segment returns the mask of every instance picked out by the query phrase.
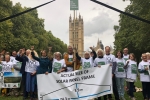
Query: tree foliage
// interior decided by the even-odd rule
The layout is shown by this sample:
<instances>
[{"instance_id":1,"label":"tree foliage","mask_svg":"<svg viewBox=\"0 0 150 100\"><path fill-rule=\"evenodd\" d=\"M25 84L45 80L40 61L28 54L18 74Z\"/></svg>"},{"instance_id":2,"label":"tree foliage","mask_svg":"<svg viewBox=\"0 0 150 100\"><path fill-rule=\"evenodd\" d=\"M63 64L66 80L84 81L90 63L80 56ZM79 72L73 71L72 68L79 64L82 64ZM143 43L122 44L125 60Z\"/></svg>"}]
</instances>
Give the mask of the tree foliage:
<instances>
[{"instance_id":1,"label":"tree foliage","mask_svg":"<svg viewBox=\"0 0 150 100\"><path fill-rule=\"evenodd\" d=\"M53 52L58 51L62 53L66 51L67 47L67 45L62 41L58 38L54 37L51 31L46 31L44 28L44 19L42 19L38 18L38 15L37 10L33 10L33 11L27 13L11 19L4 22L0 23L0 50L5 49L8 51L17 50L18 50L21 48L30 48L30 46L34 45L37 51L39 52L44 49L48 49L49 45L53 47ZM9 0L0 0L0 18L2 19L9 16L19 13L30 8L25 7L23 8L20 3L17 3L13 6L11 1Z\"/></svg>"},{"instance_id":2,"label":"tree foliage","mask_svg":"<svg viewBox=\"0 0 150 100\"><path fill-rule=\"evenodd\" d=\"M115 41L114 43L116 52L118 50L124 50L122 49L126 47L130 50L129 51L135 54L138 61L140 60L141 54L146 52L150 51L150 24L145 23L141 21L137 20L122 14L120 14L119 26L114 26L115 33L114 38L115 36ZM145 0L144 2L141 0L130 0L131 4L126 7L125 12L135 15L147 20L150 20L150 8L149 3L150 5L150 0Z\"/></svg>"}]
</instances>

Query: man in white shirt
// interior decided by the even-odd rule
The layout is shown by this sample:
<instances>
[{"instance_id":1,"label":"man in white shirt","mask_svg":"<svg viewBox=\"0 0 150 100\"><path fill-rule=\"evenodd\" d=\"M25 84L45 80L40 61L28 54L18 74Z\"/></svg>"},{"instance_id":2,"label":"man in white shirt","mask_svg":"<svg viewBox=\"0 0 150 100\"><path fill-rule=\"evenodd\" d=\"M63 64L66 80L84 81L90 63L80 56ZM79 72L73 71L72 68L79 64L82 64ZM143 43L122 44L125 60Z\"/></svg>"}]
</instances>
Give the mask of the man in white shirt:
<instances>
[{"instance_id":1,"label":"man in white shirt","mask_svg":"<svg viewBox=\"0 0 150 100\"><path fill-rule=\"evenodd\" d=\"M115 74L116 67L117 63L116 65L116 59L114 55L110 54L110 48L111 47L107 46L105 48L105 53L104 58L106 58L108 65L109 63L112 67L112 80L113 84L112 82L113 86L113 91L115 98L115 100L120 100L119 97L118 90L117 89L116 82L115 77L116 79ZM112 98L111 94L107 96L109 97L107 98L111 99Z\"/></svg>"},{"instance_id":2,"label":"man in white shirt","mask_svg":"<svg viewBox=\"0 0 150 100\"><path fill-rule=\"evenodd\" d=\"M126 62L129 58L128 49L128 48L124 48L123 53L123 57Z\"/></svg>"}]
</instances>

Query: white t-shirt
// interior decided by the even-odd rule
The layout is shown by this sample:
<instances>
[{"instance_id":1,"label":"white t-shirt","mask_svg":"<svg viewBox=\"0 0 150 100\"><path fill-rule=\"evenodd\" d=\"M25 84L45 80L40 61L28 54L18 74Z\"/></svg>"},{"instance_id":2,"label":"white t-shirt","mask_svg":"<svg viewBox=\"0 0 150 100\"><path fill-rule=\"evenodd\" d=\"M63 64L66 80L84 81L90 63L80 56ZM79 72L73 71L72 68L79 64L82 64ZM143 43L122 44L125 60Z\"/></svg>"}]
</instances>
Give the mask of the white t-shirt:
<instances>
[{"instance_id":1,"label":"white t-shirt","mask_svg":"<svg viewBox=\"0 0 150 100\"><path fill-rule=\"evenodd\" d=\"M143 82L150 82L150 76L148 72L149 71L145 71L145 73L140 73L140 81ZM145 70L145 67L148 67L149 69L149 64L150 66L149 62L147 62L141 61L139 64L138 69Z\"/></svg>"},{"instance_id":2,"label":"white t-shirt","mask_svg":"<svg viewBox=\"0 0 150 100\"><path fill-rule=\"evenodd\" d=\"M17 61L15 58L16 57L10 56L10 60L12 63L16 63L16 65L14 67L14 72L19 72L19 70L15 70L15 68L20 69L21 69L22 62Z\"/></svg>"},{"instance_id":3,"label":"white t-shirt","mask_svg":"<svg viewBox=\"0 0 150 100\"><path fill-rule=\"evenodd\" d=\"M52 66L52 72L56 72L55 73L64 67L66 67L66 65L64 59L57 61L59 60L55 59Z\"/></svg>"},{"instance_id":4,"label":"white t-shirt","mask_svg":"<svg viewBox=\"0 0 150 100\"><path fill-rule=\"evenodd\" d=\"M129 58L129 54L125 55L123 53L123 57L126 62Z\"/></svg>"},{"instance_id":5,"label":"white t-shirt","mask_svg":"<svg viewBox=\"0 0 150 100\"><path fill-rule=\"evenodd\" d=\"M2 72L12 72L12 69L14 65L15 65L17 64L10 61L9 62L3 61L1 61L2 68Z\"/></svg>"},{"instance_id":6,"label":"white t-shirt","mask_svg":"<svg viewBox=\"0 0 150 100\"><path fill-rule=\"evenodd\" d=\"M107 55L105 53L104 58L106 58L107 64L114 64L112 63L117 61L116 60L115 56L111 54Z\"/></svg>"},{"instance_id":7,"label":"white t-shirt","mask_svg":"<svg viewBox=\"0 0 150 100\"><path fill-rule=\"evenodd\" d=\"M126 77L125 68L124 70L125 62L124 58L118 59L117 57L116 60L117 65L115 74L117 78L125 78Z\"/></svg>"},{"instance_id":8,"label":"white t-shirt","mask_svg":"<svg viewBox=\"0 0 150 100\"><path fill-rule=\"evenodd\" d=\"M29 58L27 59L30 61L26 62L25 71L30 73L35 72L38 66L39 66L39 62L33 59L29 59Z\"/></svg>"},{"instance_id":9,"label":"white t-shirt","mask_svg":"<svg viewBox=\"0 0 150 100\"><path fill-rule=\"evenodd\" d=\"M11 56L10 57L10 61L13 62L16 60L15 57Z\"/></svg>"},{"instance_id":10,"label":"white t-shirt","mask_svg":"<svg viewBox=\"0 0 150 100\"><path fill-rule=\"evenodd\" d=\"M97 67L99 65L106 65L107 63L107 62L106 58L102 57L104 58L96 58L94 61L94 66Z\"/></svg>"},{"instance_id":11,"label":"white t-shirt","mask_svg":"<svg viewBox=\"0 0 150 100\"><path fill-rule=\"evenodd\" d=\"M137 66L137 62L136 62L132 60L126 60L129 61L127 68L127 78L129 79L136 80L137 76L137 71L138 73Z\"/></svg>"},{"instance_id":12,"label":"white t-shirt","mask_svg":"<svg viewBox=\"0 0 150 100\"><path fill-rule=\"evenodd\" d=\"M73 62L73 55L69 55L69 59L68 60L69 62ZM67 67L67 72L72 72L73 71L73 67Z\"/></svg>"},{"instance_id":13,"label":"white t-shirt","mask_svg":"<svg viewBox=\"0 0 150 100\"><path fill-rule=\"evenodd\" d=\"M93 67L93 57L88 58L90 59L81 58L82 65L82 69L84 69Z\"/></svg>"}]
</instances>

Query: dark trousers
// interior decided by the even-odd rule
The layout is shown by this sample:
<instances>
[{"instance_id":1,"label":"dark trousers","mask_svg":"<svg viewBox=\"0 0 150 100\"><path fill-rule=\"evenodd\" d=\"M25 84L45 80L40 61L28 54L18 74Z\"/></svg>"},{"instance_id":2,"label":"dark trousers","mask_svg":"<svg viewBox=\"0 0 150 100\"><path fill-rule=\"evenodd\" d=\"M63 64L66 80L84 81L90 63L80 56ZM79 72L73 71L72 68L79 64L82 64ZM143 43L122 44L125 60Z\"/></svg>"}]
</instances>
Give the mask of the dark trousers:
<instances>
[{"instance_id":1,"label":"dark trousers","mask_svg":"<svg viewBox=\"0 0 150 100\"><path fill-rule=\"evenodd\" d=\"M104 99L102 100L107 100L107 95L104 95L103 97ZM98 97L98 100L101 100L101 97Z\"/></svg>"},{"instance_id":2,"label":"dark trousers","mask_svg":"<svg viewBox=\"0 0 150 100\"><path fill-rule=\"evenodd\" d=\"M24 98L28 97L28 92L26 90L26 72L22 74L22 80L21 84L23 87L23 97L26 97Z\"/></svg>"},{"instance_id":3,"label":"dark trousers","mask_svg":"<svg viewBox=\"0 0 150 100\"><path fill-rule=\"evenodd\" d=\"M112 79L113 87L113 91L115 98L115 100L120 100L119 97L119 96L116 83L116 79L115 74ZM112 97L111 93L110 95L109 93L108 98L111 99Z\"/></svg>"},{"instance_id":4,"label":"dark trousers","mask_svg":"<svg viewBox=\"0 0 150 100\"><path fill-rule=\"evenodd\" d=\"M134 96L133 90L134 88L134 82L129 82L129 86L130 84L129 89L129 97L130 95L132 99Z\"/></svg>"},{"instance_id":5,"label":"dark trousers","mask_svg":"<svg viewBox=\"0 0 150 100\"><path fill-rule=\"evenodd\" d=\"M142 83L143 92L142 90L143 94L144 99L150 99L150 82L142 82Z\"/></svg>"}]
</instances>

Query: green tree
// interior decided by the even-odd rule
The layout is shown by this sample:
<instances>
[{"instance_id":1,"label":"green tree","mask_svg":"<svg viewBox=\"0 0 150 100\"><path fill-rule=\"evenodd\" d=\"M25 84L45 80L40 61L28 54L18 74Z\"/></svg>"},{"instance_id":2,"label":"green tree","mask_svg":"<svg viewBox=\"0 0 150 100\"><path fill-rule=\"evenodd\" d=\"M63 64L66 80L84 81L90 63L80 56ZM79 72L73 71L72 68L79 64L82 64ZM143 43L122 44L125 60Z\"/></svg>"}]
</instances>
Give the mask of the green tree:
<instances>
[{"instance_id":1,"label":"green tree","mask_svg":"<svg viewBox=\"0 0 150 100\"><path fill-rule=\"evenodd\" d=\"M114 26L115 33L114 38L115 36L115 41L114 43L116 52L118 50L122 50L126 47L129 48L129 51L135 54L136 57L138 61L138 63L141 59L141 54L146 52L150 51L150 37L149 39L150 33L150 29L149 31L150 24L148 24L144 22L137 20L122 14L120 14L119 26ZM143 1L139 0L130 0L131 4L126 7L125 12L138 16L147 20L150 20L150 8L149 4L150 0Z\"/></svg>"},{"instance_id":2,"label":"green tree","mask_svg":"<svg viewBox=\"0 0 150 100\"><path fill-rule=\"evenodd\" d=\"M59 51L62 53L66 51L67 47L67 45L62 41L58 38L54 37L51 31L46 31L44 28L44 19L38 18L38 15L37 10L34 10L27 13L11 19L4 22L0 23L0 50L4 49L4 47L7 51L18 50L21 48L25 48L30 49L30 46L34 45L36 50L39 52L44 49L48 50L48 47L51 46L53 47L52 51L55 52ZM23 7L25 8L23 8L20 3L17 3L13 6L11 1L9 0L0 0L0 17L1 19L7 17L11 15L14 15L21 12L31 8Z\"/></svg>"}]
</instances>

